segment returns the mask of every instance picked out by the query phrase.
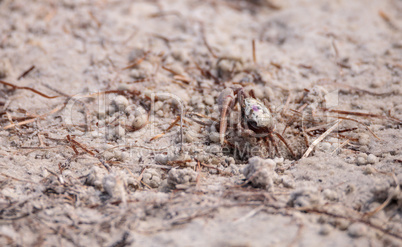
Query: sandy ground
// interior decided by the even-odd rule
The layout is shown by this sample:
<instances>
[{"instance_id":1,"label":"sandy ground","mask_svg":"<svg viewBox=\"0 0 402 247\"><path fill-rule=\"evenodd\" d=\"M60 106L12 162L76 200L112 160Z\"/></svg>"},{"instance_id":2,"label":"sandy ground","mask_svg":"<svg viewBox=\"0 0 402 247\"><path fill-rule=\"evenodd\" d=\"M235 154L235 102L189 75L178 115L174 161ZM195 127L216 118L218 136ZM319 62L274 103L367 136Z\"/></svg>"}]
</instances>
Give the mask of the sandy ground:
<instances>
[{"instance_id":1,"label":"sandy ground","mask_svg":"<svg viewBox=\"0 0 402 247\"><path fill-rule=\"evenodd\" d=\"M402 0L372 1L310 1L306 0L290 1L212 1L108 1L45 1L0 0L0 93L0 245L23 246L402 246L402 134L401 130L402 108L401 86L402 70ZM220 92L241 88L250 97L254 95L268 106L272 114L271 140L243 130L239 104L234 104L230 111L224 145L220 143ZM280 133L289 149L275 132Z\"/></svg>"}]
</instances>

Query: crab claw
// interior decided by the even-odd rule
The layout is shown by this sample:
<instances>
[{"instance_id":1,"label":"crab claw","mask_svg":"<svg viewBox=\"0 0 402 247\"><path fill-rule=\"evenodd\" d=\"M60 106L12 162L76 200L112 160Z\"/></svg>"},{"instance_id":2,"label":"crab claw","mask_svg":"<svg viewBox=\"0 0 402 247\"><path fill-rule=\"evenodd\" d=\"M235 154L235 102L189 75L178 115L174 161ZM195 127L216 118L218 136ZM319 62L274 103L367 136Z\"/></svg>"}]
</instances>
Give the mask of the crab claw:
<instances>
[{"instance_id":1,"label":"crab claw","mask_svg":"<svg viewBox=\"0 0 402 247\"><path fill-rule=\"evenodd\" d=\"M228 112L228 110L233 104L234 100L234 93L232 89L228 88L224 90L221 93L218 98L218 103L221 115L220 121L219 136L221 145L223 145L224 141L225 134L227 127L227 121L226 116Z\"/></svg>"}]
</instances>

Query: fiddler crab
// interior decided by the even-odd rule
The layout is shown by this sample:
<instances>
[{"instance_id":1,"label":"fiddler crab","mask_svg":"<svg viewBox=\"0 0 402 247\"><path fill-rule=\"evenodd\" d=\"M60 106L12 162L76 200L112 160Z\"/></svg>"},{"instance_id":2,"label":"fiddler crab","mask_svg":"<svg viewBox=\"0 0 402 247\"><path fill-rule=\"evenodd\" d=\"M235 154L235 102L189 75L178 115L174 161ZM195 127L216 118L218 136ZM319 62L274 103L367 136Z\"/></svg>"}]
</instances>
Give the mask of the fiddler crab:
<instances>
[{"instance_id":1,"label":"fiddler crab","mask_svg":"<svg viewBox=\"0 0 402 247\"><path fill-rule=\"evenodd\" d=\"M222 91L218 98L218 103L221 117L219 125L219 139L222 146L225 142L225 136L229 119L227 117L234 106L239 103L241 111L241 123L238 124L238 128L240 128L242 135L255 136L260 139L263 139L269 146L271 142L275 149L276 153L280 155L277 143L274 138L274 135L278 137L280 141L282 141L290 152L294 158L295 154L281 134L280 134L275 131L275 124L271 112L264 103L257 99L252 91L250 92L251 96L246 93L242 87L238 88L227 88Z\"/></svg>"}]
</instances>

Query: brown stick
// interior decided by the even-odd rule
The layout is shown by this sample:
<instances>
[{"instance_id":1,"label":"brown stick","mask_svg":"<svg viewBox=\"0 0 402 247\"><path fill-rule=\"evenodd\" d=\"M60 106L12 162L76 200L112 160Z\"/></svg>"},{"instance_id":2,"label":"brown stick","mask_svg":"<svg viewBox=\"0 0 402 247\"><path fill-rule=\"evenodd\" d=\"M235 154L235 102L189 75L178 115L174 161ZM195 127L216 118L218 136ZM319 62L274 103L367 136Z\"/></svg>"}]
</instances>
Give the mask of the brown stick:
<instances>
[{"instance_id":1,"label":"brown stick","mask_svg":"<svg viewBox=\"0 0 402 247\"><path fill-rule=\"evenodd\" d=\"M37 90L30 87L23 87L17 86L11 83L10 83L0 80L0 83L4 85L9 86L15 89L19 89L28 90L37 94L45 98L51 99L61 97L63 96L49 96L45 94L38 91Z\"/></svg>"},{"instance_id":2,"label":"brown stick","mask_svg":"<svg viewBox=\"0 0 402 247\"><path fill-rule=\"evenodd\" d=\"M208 50L214 58L218 58L218 57L213 50L209 45L207 41L203 25L202 26L201 31L202 37L204 44Z\"/></svg>"},{"instance_id":3,"label":"brown stick","mask_svg":"<svg viewBox=\"0 0 402 247\"><path fill-rule=\"evenodd\" d=\"M134 62L123 68L121 69L124 70L133 68L137 66L145 60L149 53L150 52L147 52L143 55L144 56Z\"/></svg>"},{"instance_id":4,"label":"brown stick","mask_svg":"<svg viewBox=\"0 0 402 247\"><path fill-rule=\"evenodd\" d=\"M76 148L74 143L72 143L70 135L67 135L66 137L70 144L72 148L76 155L80 154L79 153L77 149Z\"/></svg>"},{"instance_id":5,"label":"brown stick","mask_svg":"<svg viewBox=\"0 0 402 247\"><path fill-rule=\"evenodd\" d=\"M371 117L383 119L384 118L395 121L400 122L402 122L402 120L392 117L385 116L376 114L368 113L356 112L350 111L338 110L334 109L332 110L325 108L322 110L326 111L331 112L348 115L353 115L365 117Z\"/></svg>"},{"instance_id":6,"label":"brown stick","mask_svg":"<svg viewBox=\"0 0 402 247\"><path fill-rule=\"evenodd\" d=\"M253 38L252 43L252 49L253 61L256 65L257 63L256 54L256 50L255 41Z\"/></svg>"},{"instance_id":7,"label":"brown stick","mask_svg":"<svg viewBox=\"0 0 402 247\"><path fill-rule=\"evenodd\" d=\"M35 67L35 65L32 65L29 69L22 73L17 79L18 80L19 80L29 74Z\"/></svg>"}]
</instances>

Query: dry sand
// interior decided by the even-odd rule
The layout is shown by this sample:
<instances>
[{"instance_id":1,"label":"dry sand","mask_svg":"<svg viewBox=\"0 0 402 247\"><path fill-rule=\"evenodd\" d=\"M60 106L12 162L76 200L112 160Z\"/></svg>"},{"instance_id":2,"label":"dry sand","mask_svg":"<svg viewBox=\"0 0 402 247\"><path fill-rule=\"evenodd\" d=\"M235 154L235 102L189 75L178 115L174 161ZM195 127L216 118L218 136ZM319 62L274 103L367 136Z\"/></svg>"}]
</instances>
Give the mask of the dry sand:
<instances>
[{"instance_id":1,"label":"dry sand","mask_svg":"<svg viewBox=\"0 0 402 247\"><path fill-rule=\"evenodd\" d=\"M401 130L402 108L401 84L402 72L402 0L370 1L306 1L233 0L229 1L107 1L45 1L0 0L0 79L26 89L0 85L0 245L23 246L402 246L402 240L402 134ZM273 139L280 149L275 153L273 142L239 133L239 106L234 104L226 136L226 143L221 147L216 119L220 116L218 98L223 89L241 87L269 105L277 132L281 133L296 155L294 158L276 135ZM302 157L310 145L334 125L330 132L306 157ZM184 125L180 129L180 114ZM45 95L29 90L33 88Z\"/></svg>"}]
</instances>

